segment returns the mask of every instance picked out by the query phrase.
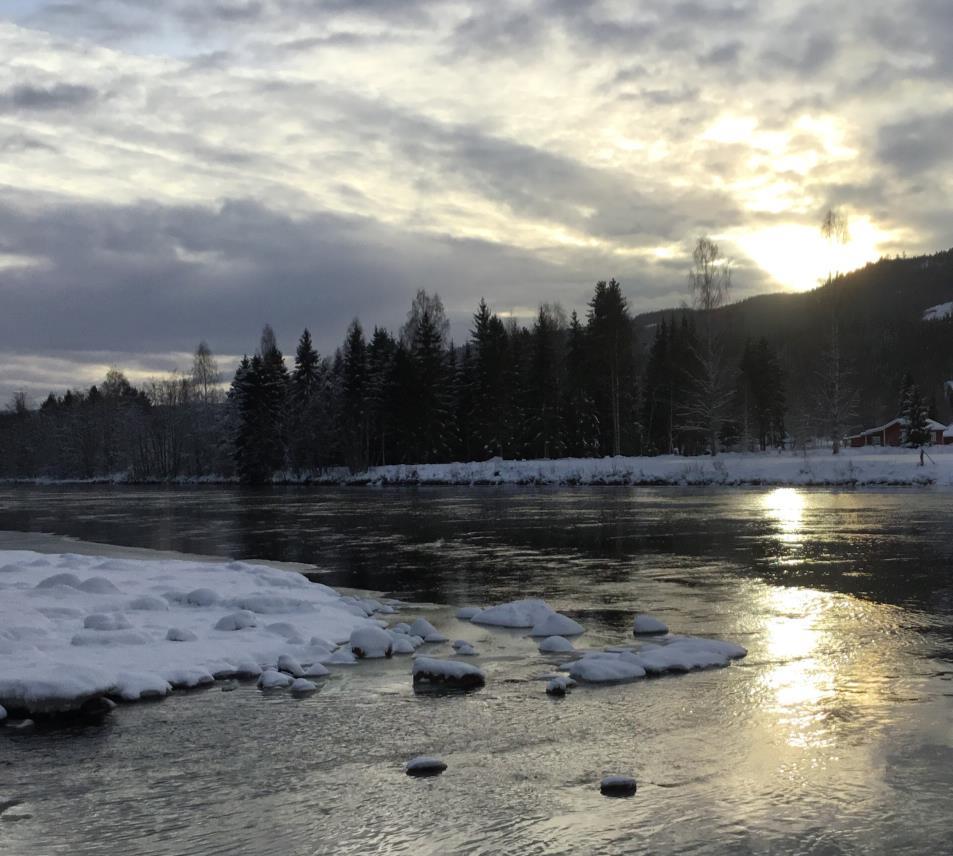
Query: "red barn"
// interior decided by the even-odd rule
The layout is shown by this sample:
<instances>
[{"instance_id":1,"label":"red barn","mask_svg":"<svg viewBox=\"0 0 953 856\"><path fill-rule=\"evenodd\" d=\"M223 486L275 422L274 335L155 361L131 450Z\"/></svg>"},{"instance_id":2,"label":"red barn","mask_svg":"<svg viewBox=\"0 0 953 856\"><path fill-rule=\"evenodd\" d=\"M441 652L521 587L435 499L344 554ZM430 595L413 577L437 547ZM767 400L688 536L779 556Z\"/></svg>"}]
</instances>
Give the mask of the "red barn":
<instances>
[{"instance_id":1,"label":"red barn","mask_svg":"<svg viewBox=\"0 0 953 856\"><path fill-rule=\"evenodd\" d=\"M885 424L847 437L847 441L851 447L875 446L890 446L897 447L902 445L906 419L898 417ZM944 425L929 418L926 424L929 435L928 443L932 445L942 445L946 443L953 443L953 432Z\"/></svg>"}]
</instances>

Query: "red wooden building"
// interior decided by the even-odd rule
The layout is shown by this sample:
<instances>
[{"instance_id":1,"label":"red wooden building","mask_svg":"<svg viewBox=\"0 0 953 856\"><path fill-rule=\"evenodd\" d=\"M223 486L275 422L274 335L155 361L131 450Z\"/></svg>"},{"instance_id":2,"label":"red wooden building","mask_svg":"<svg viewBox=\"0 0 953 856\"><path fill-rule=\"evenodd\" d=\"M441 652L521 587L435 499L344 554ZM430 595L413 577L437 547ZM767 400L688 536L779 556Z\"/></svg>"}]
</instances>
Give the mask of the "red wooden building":
<instances>
[{"instance_id":1,"label":"red wooden building","mask_svg":"<svg viewBox=\"0 0 953 856\"><path fill-rule=\"evenodd\" d=\"M876 446L898 446L902 445L906 420L898 417L885 424L845 438L851 447ZM942 445L946 443L953 443L953 426L948 427L931 419L927 419L927 426L929 437L928 443L932 445Z\"/></svg>"}]
</instances>

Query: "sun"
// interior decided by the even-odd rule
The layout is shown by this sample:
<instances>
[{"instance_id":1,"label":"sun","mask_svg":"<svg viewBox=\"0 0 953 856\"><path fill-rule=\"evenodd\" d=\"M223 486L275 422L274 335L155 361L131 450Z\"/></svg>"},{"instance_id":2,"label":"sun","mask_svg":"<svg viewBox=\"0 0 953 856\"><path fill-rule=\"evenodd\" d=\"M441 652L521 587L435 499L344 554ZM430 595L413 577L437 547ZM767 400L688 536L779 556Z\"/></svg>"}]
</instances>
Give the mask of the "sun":
<instances>
[{"instance_id":1,"label":"sun","mask_svg":"<svg viewBox=\"0 0 953 856\"><path fill-rule=\"evenodd\" d=\"M732 235L732 239L744 253L779 284L790 290L803 291L816 287L826 281L828 276L851 271L881 257L881 246L889 236L877 228L867 216L850 218L848 240L842 244L828 241L821 234L820 223L815 227L797 223L782 224L751 232Z\"/></svg>"}]
</instances>

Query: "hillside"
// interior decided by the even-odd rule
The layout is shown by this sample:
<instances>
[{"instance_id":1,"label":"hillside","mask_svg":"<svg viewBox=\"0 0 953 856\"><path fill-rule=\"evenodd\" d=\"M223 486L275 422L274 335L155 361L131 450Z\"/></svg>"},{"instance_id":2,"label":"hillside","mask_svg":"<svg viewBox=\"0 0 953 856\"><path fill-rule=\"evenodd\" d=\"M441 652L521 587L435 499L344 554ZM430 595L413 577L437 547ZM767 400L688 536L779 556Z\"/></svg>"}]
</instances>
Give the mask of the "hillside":
<instances>
[{"instance_id":1,"label":"hillside","mask_svg":"<svg viewBox=\"0 0 953 856\"><path fill-rule=\"evenodd\" d=\"M764 336L779 350L788 380L789 414L807 404L817 368L830 339L832 323L838 320L842 351L851 368L860 399L857 423L867 425L882 422L896 415L898 392L904 372L910 371L927 396L934 396L941 421L950 422L953 416L943 394L943 382L953 377L953 317L938 312L936 320L924 320L925 310L953 300L953 249L927 256L879 260L809 292L760 295L729 305L716 313L732 359L740 355L746 338ZM651 342L651 328L661 319L687 310L672 310L641 314L636 319L645 346Z\"/></svg>"}]
</instances>

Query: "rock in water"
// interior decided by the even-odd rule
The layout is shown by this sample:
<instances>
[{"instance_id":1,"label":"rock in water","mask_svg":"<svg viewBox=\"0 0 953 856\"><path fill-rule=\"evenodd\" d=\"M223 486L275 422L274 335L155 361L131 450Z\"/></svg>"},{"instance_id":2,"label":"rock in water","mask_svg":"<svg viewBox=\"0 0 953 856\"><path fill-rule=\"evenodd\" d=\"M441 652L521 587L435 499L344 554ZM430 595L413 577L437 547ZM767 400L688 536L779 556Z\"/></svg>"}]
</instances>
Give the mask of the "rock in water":
<instances>
[{"instance_id":1,"label":"rock in water","mask_svg":"<svg viewBox=\"0 0 953 856\"><path fill-rule=\"evenodd\" d=\"M286 673L296 678L301 678L304 674L304 670L295 658L288 654L283 654L278 657L277 666L278 671Z\"/></svg>"},{"instance_id":2,"label":"rock in water","mask_svg":"<svg viewBox=\"0 0 953 856\"><path fill-rule=\"evenodd\" d=\"M565 696L570 688L577 684L572 678L565 676L559 676L550 680L547 684L546 689L546 693L551 696L557 697L561 697Z\"/></svg>"},{"instance_id":3,"label":"rock in water","mask_svg":"<svg viewBox=\"0 0 953 856\"><path fill-rule=\"evenodd\" d=\"M530 635L536 637L567 636L575 636L585 632L585 628L581 625L568 617L560 613L553 613L544 617L531 628Z\"/></svg>"},{"instance_id":4,"label":"rock in water","mask_svg":"<svg viewBox=\"0 0 953 856\"><path fill-rule=\"evenodd\" d=\"M469 664L458 661L444 660L429 658L419 658L414 661L412 668L413 682L415 686L422 684L440 685L460 689L478 688L485 685L485 675L481 670Z\"/></svg>"},{"instance_id":5,"label":"rock in water","mask_svg":"<svg viewBox=\"0 0 953 856\"><path fill-rule=\"evenodd\" d=\"M600 790L603 795L613 797L631 797L637 792L637 784L635 779L631 777L622 775L610 775L604 777L600 784Z\"/></svg>"},{"instance_id":6,"label":"rock in water","mask_svg":"<svg viewBox=\"0 0 953 856\"><path fill-rule=\"evenodd\" d=\"M301 695L311 693L317 690L317 685L310 681L304 678L298 678L291 684L290 691L295 694Z\"/></svg>"},{"instance_id":7,"label":"rock in water","mask_svg":"<svg viewBox=\"0 0 953 856\"><path fill-rule=\"evenodd\" d=\"M575 649L571 641L562 636L556 635L544 638L539 644L539 649L540 653L573 653Z\"/></svg>"},{"instance_id":8,"label":"rock in water","mask_svg":"<svg viewBox=\"0 0 953 856\"><path fill-rule=\"evenodd\" d=\"M289 675L272 669L268 669L259 677L258 686L263 690L268 690L288 687L292 684L294 679Z\"/></svg>"},{"instance_id":9,"label":"rock in water","mask_svg":"<svg viewBox=\"0 0 953 856\"><path fill-rule=\"evenodd\" d=\"M447 764L436 758L431 756L418 756L407 762L405 766L406 775L417 777L430 777L439 775L447 769Z\"/></svg>"}]
</instances>

